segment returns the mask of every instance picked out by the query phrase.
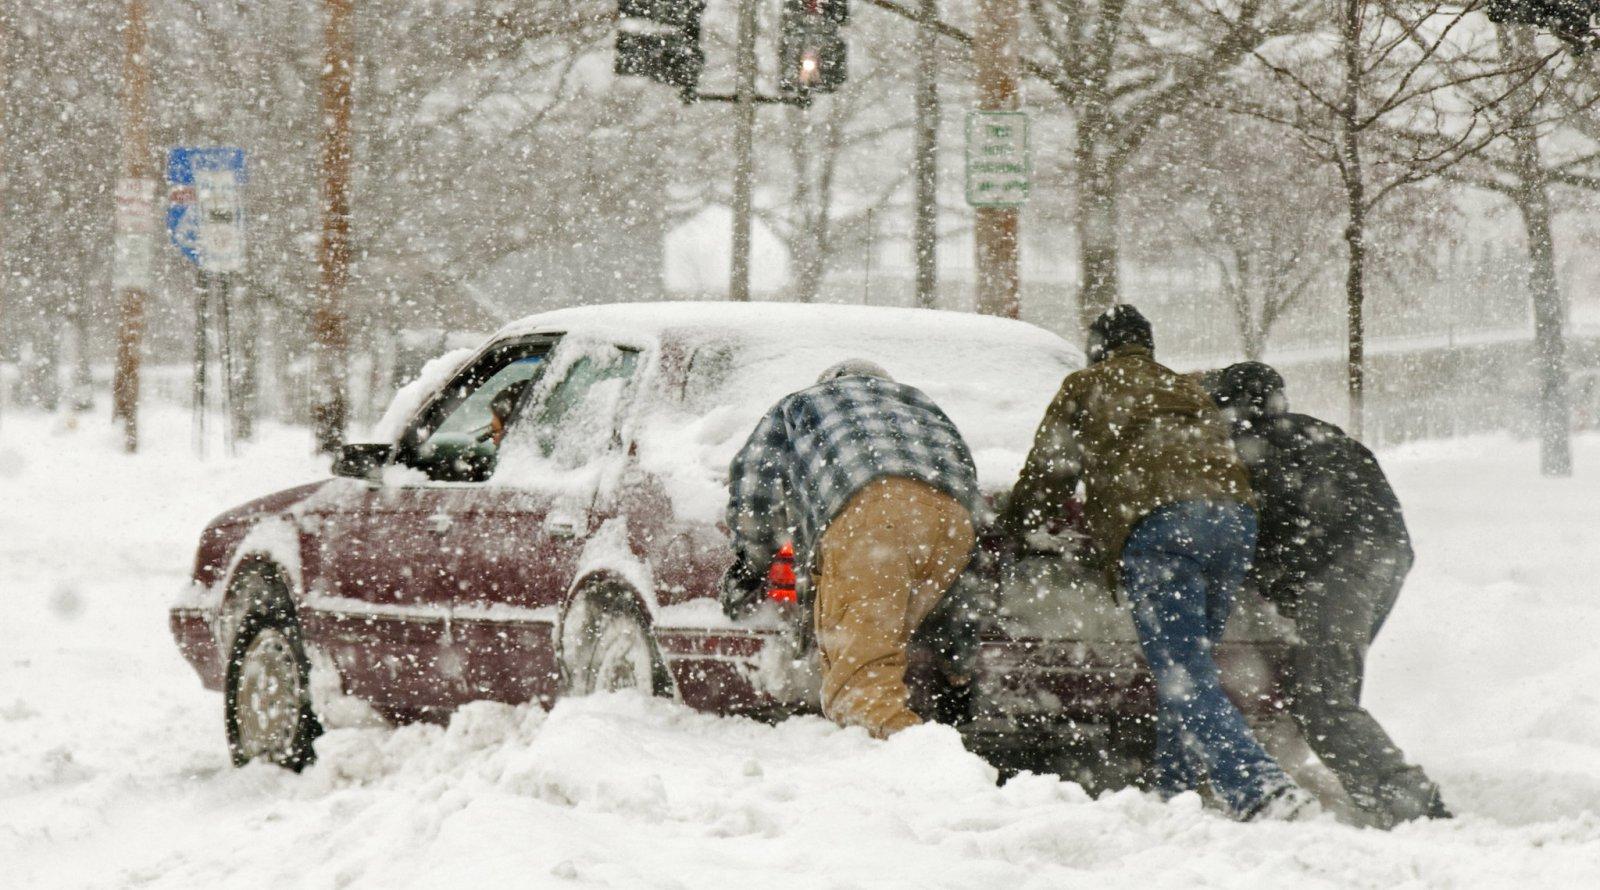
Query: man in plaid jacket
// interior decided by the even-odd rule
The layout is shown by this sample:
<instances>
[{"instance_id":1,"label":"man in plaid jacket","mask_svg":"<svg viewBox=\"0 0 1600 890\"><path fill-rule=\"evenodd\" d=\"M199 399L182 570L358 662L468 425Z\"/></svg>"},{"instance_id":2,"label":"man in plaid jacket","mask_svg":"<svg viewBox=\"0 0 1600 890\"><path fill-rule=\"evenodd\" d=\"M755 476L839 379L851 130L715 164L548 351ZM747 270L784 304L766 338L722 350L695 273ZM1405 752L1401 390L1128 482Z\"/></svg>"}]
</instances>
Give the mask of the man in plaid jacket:
<instances>
[{"instance_id":1,"label":"man in plaid jacket","mask_svg":"<svg viewBox=\"0 0 1600 890\"><path fill-rule=\"evenodd\" d=\"M950 419L918 389L894 382L880 366L855 359L828 368L814 386L785 397L765 415L731 465L727 524L733 534L735 561L724 577L722 603L729 616L738 617L762 598L768 566L784 543L793 541L802 604L811 604L824 675L820 701L824 714L842 725L861 725L879 739L921 722L907 705L906 646L911 635L964 571L976 542L972 516L979 495L971 453Z\"/></svg>"}]
</instances>

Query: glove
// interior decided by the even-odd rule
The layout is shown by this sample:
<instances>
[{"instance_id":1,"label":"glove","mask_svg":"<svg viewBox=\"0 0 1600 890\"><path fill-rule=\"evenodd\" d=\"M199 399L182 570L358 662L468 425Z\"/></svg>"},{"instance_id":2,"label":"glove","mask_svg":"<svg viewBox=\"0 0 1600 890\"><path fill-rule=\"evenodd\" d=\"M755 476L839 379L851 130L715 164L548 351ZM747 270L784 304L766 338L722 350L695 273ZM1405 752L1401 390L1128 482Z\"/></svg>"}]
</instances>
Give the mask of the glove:
<instances>
[{"instance_id":1,"label":"glove","mask_svg":"<svg viewBox=\"0 0 1600 890\"><path fill-rule=\"evenodd\" d=\"M752 611L761 601L765 592L766 579L763 573L755 571L740 561L733 564L725 573L722 579L719 599L724 613L730 620L737 620Z\"/></svg>"}]
</instances>

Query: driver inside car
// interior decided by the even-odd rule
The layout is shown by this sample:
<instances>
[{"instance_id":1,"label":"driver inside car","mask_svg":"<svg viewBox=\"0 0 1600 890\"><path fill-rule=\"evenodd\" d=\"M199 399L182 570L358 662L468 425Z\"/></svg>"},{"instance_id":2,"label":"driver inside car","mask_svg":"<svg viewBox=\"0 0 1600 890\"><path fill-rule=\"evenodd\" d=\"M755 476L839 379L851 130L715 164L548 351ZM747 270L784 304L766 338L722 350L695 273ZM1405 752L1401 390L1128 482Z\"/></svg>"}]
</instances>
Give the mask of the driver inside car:
<instances>
[{"instance_id":1,"label":"driver inside car","mask_svg":"<svg viewBox=\"0 0 1600 890\"><path fill-rule=\"evenodd\" d=\"M497 393L490 402L490 421L486 428L479 436L479 441L491 441L497 449L503 442L507 428L514 416L523 396L532 384L532 378L512 382Z\"/></svg>"}]
</instances>

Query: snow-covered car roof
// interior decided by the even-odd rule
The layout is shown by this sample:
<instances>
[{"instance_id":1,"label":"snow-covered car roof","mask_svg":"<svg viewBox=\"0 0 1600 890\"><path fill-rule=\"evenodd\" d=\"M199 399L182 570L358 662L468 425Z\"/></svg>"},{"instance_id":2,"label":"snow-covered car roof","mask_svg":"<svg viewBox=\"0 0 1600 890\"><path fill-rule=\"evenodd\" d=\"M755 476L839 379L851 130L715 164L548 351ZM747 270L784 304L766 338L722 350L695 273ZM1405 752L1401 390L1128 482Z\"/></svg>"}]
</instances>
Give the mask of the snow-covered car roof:
<instances>
[{"instance_id":1,"label":"snow-covered car roof","mask_svg":"<svg viewBox=\"0 0 1600 890\"><path fill-rule=\"evenodd\" d=\"M766 410L784 396L813 384L820 371L845 358L867 358L885 367L895 379L921 389L950 415L972 450L982 488L992 492L1007 490L1014 482L1041 417L1066 374L1085 365L1082 352L1053 333L1019 321L959 312L862 306L777 303L661 302L582 306L530 316L502 327L487 343L536 334L559 334L583 344L604 341L662 351L669 345L680 361L670 379L656 379L671 388L646 401L633 428L641 464L665 483L679 516L714 522L726 501L726 472L729 462ZM479 350L456 350L426 364L418 379L403 388L375 429L376 441L394 441L407 417ZM498 473L495 481L514 486L535 484L532 475Z\"/></svg>"},{"instance_id":2,"label":"snow-covered car roof","mask_svg":"<svg viewBox=\"0 0 1600 890\"><path fill-rule=\"evenodd\" d=\"M1082 353L1051 332L1018 321L958 312L841 305L700 302L624 304L575 308L537 315L506 326L497 339L541 333L604 338L643 346L672 344L687 362L683 392L648 405L636 428L641 464L665 481L680 514L708 520L719 516L726 499L726 466L766 409L784 396L814 383L819 372L843 358L865 358L880 363L898 380L922 389L951 416L973 451L982 487L995 492L1012 485L1043 413L1065 374L1084 365Z\"/></svg>"},{"instance_id":3,"label":"snow-covered car roof","mask_svg":"<svg viewBox=\"0 0 1600 890\"><path fill-rule=\"evenodd\" d=\"M634 339L696 341L726 337L745 339L769 339L780 332L788 342L818 342L858 336L863 332L888 333L933 341L953 339L989 339L1043 348L1064 349L1082 359L1080 352L1055 335L1033 325L1007 319L962 312L850 305L779 303L737 303L704 301L624 303L569 308L535 315L509 323L496 334L496 339L536 333L562 333L585 330Z\"/></svg>"}]
</instances>

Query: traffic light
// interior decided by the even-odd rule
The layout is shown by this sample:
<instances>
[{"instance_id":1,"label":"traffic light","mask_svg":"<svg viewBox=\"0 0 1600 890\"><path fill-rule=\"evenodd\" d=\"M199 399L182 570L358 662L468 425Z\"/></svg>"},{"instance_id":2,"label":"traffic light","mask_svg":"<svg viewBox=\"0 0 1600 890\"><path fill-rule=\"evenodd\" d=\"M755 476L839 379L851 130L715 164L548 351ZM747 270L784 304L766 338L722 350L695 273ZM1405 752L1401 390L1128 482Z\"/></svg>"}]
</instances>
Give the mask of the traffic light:
<instances>
[{"instance_id":1,"label":"traffic light","mask_svg":"<svg viewBox=\"0 0 1600 890\"><path fill-rule=\"evenodd\" d=\"M848 19L848 0L784 0L781 24L779 89L788 94L831 93L843 85L847 75L847 52L840 28Z\"/></svg>"},{"instance_id":2,"label":"traffic light","mask_svg":"<svg viewBox=\"0 0 1600 890\"><path fill-rule=\"evenodd\" d=\"M1600 46L1600 33L1596 32L1597 19L1600 15L1600 0L1489 0L1485 11L1492 22L1532 25L1546 30L1570 45L1576 54Z\"/></svg>"},{"instance_id":3,"label":"traffic light","mask_svg":"<svg viewBox=\"0 0 1600 890\"><path fill-rule=\"evenodd\" d=\"M618 13L623 20L616 36L614 74L626 76L641 76L681 89L687 96L695 91L704 66L705 57L700 45L701 21L706 4L705 0L618 0Z\"/></svg>"}]
</instances>

